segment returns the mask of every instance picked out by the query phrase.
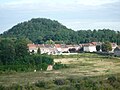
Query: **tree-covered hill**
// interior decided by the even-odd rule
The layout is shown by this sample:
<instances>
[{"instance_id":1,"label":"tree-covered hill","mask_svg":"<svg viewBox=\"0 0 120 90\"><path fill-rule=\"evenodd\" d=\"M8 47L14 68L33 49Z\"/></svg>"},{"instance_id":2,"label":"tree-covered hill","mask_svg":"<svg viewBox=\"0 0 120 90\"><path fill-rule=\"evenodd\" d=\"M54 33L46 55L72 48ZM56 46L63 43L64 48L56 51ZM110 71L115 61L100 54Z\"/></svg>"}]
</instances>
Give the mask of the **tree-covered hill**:
<instances>
[{"instance_id":1,"label":"tree-covered hill","mask_svg":"<svg viewBox=\"0 0 120 90\"><path fill-rule=\"evenodd\" d=\"M48 40L51 40L59 42L62 41L65 43L83 43L95 41L99 41L103 42L106 41L115 42L119 44L120 44L120 33L118 30L117 32L112 30L107 29L97 30L82 30L76 31L69 29L68 28L57 21L44 18L34 18L30 20L25 22L20 23L14 26L10 29L2 34L2 37L11 37L20 38L22 37L27 38L34 42L35 43L44 43Z\"/></svg>"},{"instance_id":2,"label":"tree-covered hill","mask_svg":"<svg viewBox=\"0 0 120 90\"><path fill-rule=\"evenodd\" d=\"M31 20L26 22L20 23L10 29L6 32L4 32L3 36L6 37L17 37L17 38L21 37L28 38L34 42L41 43L45 42L46 41L51 39L55 41L61 41L65 40L63 41L68 42L68 39L69 41L72 35L73 37L73 33L75 33L74 31L67 28L58 22L54 20L53 21L49 19L41 18L37 18L35 19L31 19Z\"/></svg>"}]
</instances>

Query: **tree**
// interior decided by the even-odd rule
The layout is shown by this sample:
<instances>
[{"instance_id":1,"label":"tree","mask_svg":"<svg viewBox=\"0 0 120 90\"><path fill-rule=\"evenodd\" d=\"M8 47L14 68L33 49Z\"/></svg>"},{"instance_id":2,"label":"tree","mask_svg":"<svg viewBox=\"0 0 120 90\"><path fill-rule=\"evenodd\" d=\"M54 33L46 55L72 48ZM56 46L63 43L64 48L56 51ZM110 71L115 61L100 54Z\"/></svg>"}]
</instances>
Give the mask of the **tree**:
<instances>
[{"instance_id":1,"label":"tree","mask_svg":"<svg viewBox=\"0 0 120 90\"><path fill-rule=\"evenodd\" d=\"M38 48L37 53L37 54L41 54L41 52L40 48Z\"/></svg>"},{"instance_id":2,"label":"tree","mask_svg":"<svg viewBox=\"0 0 120 90\"><path fill-rule=\"evenodd\" d=\"M14 42L12 40L8 39L4 39L0 41L0 62L4 63L2 64L4 65L12 63L15 59L15 53Z\"/></svg>"},{"instance_id":3,"label":"tree","mask_svg":"<svg viewBox=\"0 0 120 90\"><path fill-rule=\"evenodd\" d=\"M102 51L104 52L108 52L112 50L112 47L110 42L106 42L102 44Z\"/></svg>"},{"instance_id":4,"label":"tree","mask_svg":"<svg viewBox=\"0 0 120 90\"><path fill-rule=\"evenodd\" d=\"M76 49L75 48L71 48L70 50L69 48L70 53L75 53L76 51Z\"/></svg>"},{"instance_id":5,"label":"tree","mask_svg":"<svg viewBox=\"0 0 120 90\"><path fill-rule=\"evenodd\" d=\"M29 55L27 44L26 40L24 39L20 39L16 41L15 46L16 58L23 58L28 55Z\"/></svg>"},{"instance_id":6,"label":"tree","mask_svg":"<svg viewBox=\"0 0 120 90\"><path fill-rule=\"evenodd\" d=\"M46 44L54 44L56 43L52 40L48 40L47 39Z\"/></svg>"},{"instance_id":7,"label":"tree","mask_svg":"<svg viewBox=\"0 0 120 90\"><path fill-rule=\"evenodd\" d=\"M97 51L100 51L101 47L100 45L97 45L96 48Z\"/></svg>"}]
</instances>

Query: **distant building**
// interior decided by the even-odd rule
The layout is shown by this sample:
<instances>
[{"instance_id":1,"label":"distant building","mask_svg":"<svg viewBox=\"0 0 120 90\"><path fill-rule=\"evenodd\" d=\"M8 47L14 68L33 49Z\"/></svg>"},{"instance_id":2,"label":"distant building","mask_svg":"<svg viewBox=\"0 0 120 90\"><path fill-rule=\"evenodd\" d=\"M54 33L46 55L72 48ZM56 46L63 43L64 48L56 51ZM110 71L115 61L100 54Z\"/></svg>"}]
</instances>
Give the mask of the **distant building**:
<instances>
[{"instance_id":1,"label":"distant building","mask_svg":"<svg viewBox=\"0 0 120 90\"><path fill-rule=\"evenodd\" d=\"M47 70L48 71L54 70L53 69L53 65L48 65Z\"/></svg>"},{"instance_id":2,"label":"distant building","mask_svg":"<svg viewBox=\"0 0 120 90\"><path fill-rule=\"evenodd\" d=\"M117 44L115 43L111 43L112 49L111 53L112 52L113 53L115 48L117 47Z\"/></svg>"},{"instance_id":3,"label":"distant building","mask_svg":"<svg viewBox=\"0 0 120 90\"><path fill-rule=\"evenodd\" d=\"M54 55L59 55L67 53L69 54L72 53L76 53L81 51L86 52L96 52L97 50L96 51L96 46L99 45L101 46L103 44L100 42L92 42L90 43L81 44L77 45L73 45L59 44L28 44L29 52L32 53L37 53L38 48L40 48L41 55L42 54L44 54L45 53L49 55L51 54ZM117 47L117 44L115 43L111 43L112 49L111 53L112 52L113 53L115 48Z\"/></svg>"},{"instance_id":4,"label":"distant building","mask_svg":"<svg viewBox=\"0 0 120 90\"><path fill-rule=\"evenodd\" d=\"M96 48L97 43L93 42L95 43L90 42L92 43L83 44L83 51L86 52L96 52L97 51Z\"/></svg>"},{"instance_id":5,"label":"distant building","mask_svg":"<svg viewBox=\"0 0 120 90\"><path fill-rule=\"evenodd\" d=\"M116 47L114 50L114 55L116 56L120 56L120 47Z\"/></svg>"},{"instance_id":6,"label":"distant building","mask_svg":"<svg viewBox=\"0 0 120 90\"><path fill-rule=\"evenodd\" d=\"M38 48L37 45L33 44L29 44L27 45L30 53L37 53Z\"/></svg>"}]
</instances>

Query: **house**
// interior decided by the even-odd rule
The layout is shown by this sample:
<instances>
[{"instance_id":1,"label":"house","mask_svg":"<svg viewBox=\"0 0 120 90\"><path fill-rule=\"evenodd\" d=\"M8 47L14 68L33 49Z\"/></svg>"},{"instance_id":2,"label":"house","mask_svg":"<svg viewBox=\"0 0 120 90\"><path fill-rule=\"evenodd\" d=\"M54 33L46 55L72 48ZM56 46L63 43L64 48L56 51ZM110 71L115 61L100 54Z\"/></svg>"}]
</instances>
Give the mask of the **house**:
<instances>
[{"instance_id":1,"label":"house","mask_svg":"<svg viewBox=\"0 0 120 90\"><path fill-rule=\"evenodd\" d=\"M64 44L56 44L55 43L54 48L56 48L57 52L56 54L61 54L65 52L68 52L69 51L68 47Z\"/></svg>"},{"instance_id":2,"label":"house","mask_svg":"<svg viewBox=\"0 0 120 90\"><path fill-rule=\"evenodd\" d=\"M61 44L61 49L62 53L69 53L69 49L66 44Z\"/></svg>"},{"instance_id":3,"label":"house","mask_svg":"<svg viewBox=\"0 0 120 90\"><path fill-rule=\"evenodd\" d=\"M98 44L94 43L86 43L88 44L83 44L83 51L86 52L96 52L97 50L96 49L96 45Z\"/></svg>"},{"instance_id":4,"label":"house","mask_svg":"<svg viewBox=\"0 0 120 90\"><path fill-rule=\"evenodd\" d=\"M29 44L27 45L30 53L37 53L38 48L36 44L35 46L34 42L33 44Z\"/></svg>"},{"instance_id":5,"label":"house","mask_svg":"<svg viewBox=\"0 0 120 90\"><path fill-rule=\"evenodd\" d=\"M48 55L53 54L55 54L57 51L56 47L55 49L53 45L49 44L36 44L38 45L34 44L29 44L27 45L29 49L30 54L31 53L37 53L38 48L40 48L41 54L47 53Z\"/></svg>"},{"instance_id":6,"label":"house","mask_svg":"<svg viewBox=\"0 0 120 90\"><path fill-rule=\"evenodd\" d=\"M115 48L117 47L117 44L115 43L111 43L112 49L111 53L112 52L113 53Z\"/></svg>"},{"instance_id":7,"label":"house","mask_svg":"<svg viewBox=\"0 0 120 90\"><path fill-rule=\"evenodd\" d=\"M58 49L54 48L54 45L50 44L39 44L39 47L41 51L41 54L47 53L48 55L52 54L56 54L57 50Z\"/></svg>"},{"instance_id":8,"label":"house","mask_svg":"<svg viewBox=\"0 0 120 90\"><path fill-rule=\"evenodd\" d=\"M114 56L120 56L120 47L116 47L114 50Z\"/></svg>"},{"instance_id":9,"label":"house","mask_svg":"<svg viewBox=\"0 0 120 90\"><path fill-rule=\"evenodd\" d=\"M62 52L61 44L55 44L54 47L55 48L57 49L58 54L61 54Z\"/></svg>"}]
</instances>

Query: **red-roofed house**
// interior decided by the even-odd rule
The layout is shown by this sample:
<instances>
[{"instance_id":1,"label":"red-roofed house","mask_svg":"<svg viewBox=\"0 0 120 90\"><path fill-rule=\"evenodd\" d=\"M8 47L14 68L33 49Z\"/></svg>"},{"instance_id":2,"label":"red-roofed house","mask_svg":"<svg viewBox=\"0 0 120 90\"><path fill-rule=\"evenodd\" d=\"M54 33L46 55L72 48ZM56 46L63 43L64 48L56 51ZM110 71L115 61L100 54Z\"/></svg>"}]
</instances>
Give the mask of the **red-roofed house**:
<instances>
[{"instance_id":1,"label":"red-roofed house","mask_svg":"<svg viewBox=\"0 0 120 90\"><path fill-rule=\"evenodd\" d=\"M37 53L38 47L37 45L33 44L29 44L27 45L29 49L30 54L31 53Z\"/></svg>"}]
</instances>

